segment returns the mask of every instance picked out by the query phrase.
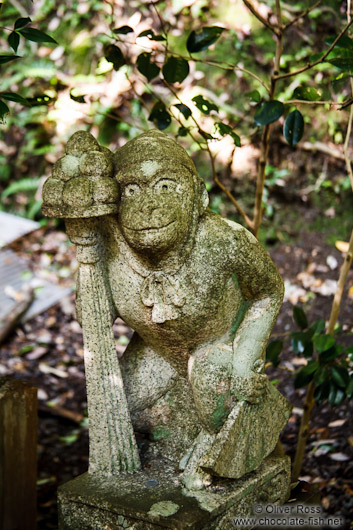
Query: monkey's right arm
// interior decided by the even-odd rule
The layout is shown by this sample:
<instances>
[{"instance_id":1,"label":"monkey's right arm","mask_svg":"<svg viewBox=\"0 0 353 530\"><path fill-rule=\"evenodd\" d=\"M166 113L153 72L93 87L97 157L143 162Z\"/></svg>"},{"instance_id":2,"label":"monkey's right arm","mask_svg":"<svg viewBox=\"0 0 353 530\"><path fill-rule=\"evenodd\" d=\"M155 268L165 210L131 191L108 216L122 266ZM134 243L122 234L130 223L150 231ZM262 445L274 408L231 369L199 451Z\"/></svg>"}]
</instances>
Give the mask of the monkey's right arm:
<instances>
[{"instance_id":1,"label":"monkey's right arm","mask_svg":"<svg viewBox=\"0 0 353 530\"><path fill-rule=\"evenodd\" d=\"M70 239L77 247L77 256L79 263L89 263L92 259L100 262L100 266L106 287L112 323L116 319L117 313L112 300L108 278L105 268L105 253L103 235L111 221L109 214L117 213L119 196L118 184L114 178L114 171L113 156L109 149L100 146L92 135L84 131L77 131L69 140L65 150L66 154L55 163L52 175L45 183L43 189L43 213L48 216L65 218L67 232ZM76 302L77 318L81 325L82 318L80 268L77 277L77 298Z\"/></svg>"}]
</instances>

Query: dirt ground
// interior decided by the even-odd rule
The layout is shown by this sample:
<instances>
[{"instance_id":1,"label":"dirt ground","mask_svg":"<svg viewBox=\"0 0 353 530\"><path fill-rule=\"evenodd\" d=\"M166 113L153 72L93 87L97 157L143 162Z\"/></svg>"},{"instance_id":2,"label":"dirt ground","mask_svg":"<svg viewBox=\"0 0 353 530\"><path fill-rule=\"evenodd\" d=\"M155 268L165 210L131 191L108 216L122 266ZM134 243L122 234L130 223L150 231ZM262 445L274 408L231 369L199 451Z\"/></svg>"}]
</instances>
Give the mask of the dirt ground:
<instances>
[{"instance_id":1,"label":"dirt ground","mask_svg":"<svg viewBox=\"0 0 353 530\"><path fill-rule=\"evenodd\" d=\"M19 327L2 348L0 362L1 375L11 375L28 381L38 388L39 407L38 460L38 530L57 528L56 492L59 485L86 471L88 464L88 451L87 410L81 329L74 318L74 293L61 303ZM322 504L327 514L342 515L346 521L344 528L349 529L353 516L353 402L345 402L340 406L332 409L327 403L314 407L306 453L300 480L311 485L320 495ZM282 307L273 335L277 337L296 329L292 316L292 305L306 299L305 306L310 320L323 319L328 320L332 301L329 280L336 281L343 258L341 253L325 241L321 233L301 231L295 243L281 243L269 250L286 283L288 296ZM66 235L50 227L41 229L13 244L11 248L28 261L28 267L41 275L46 270L46 277L65 285L72 284L75 267L74 248L66 244ZM293 375L304 361L293 353L287 339L278 369L269 368L269 379L280 379L279 389L294 406L292 415L282 435L282 441L286 452L293 458L303 404L304 390L294 390ZM353 331L353 299L346 294L353 283L353 274L351 270L339 319L345 331ZM119 320L114 327L118 351L121 355L132 332ZM314 286L317 292L308 296ZM351 336L346 341L353 341Z\"/></svg>"}]
</instances>

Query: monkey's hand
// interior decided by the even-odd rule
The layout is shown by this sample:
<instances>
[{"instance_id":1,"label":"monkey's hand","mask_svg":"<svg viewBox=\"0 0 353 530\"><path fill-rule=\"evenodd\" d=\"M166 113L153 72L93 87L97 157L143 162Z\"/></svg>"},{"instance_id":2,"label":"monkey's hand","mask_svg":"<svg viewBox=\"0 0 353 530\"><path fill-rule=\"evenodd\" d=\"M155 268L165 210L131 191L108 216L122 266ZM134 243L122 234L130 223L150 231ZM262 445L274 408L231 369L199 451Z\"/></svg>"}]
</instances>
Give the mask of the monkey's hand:
<instances>
[{"instance_id":1,"label":"monkey's hand","mask_svg":"<svg viewBox=\"0 0 353 530\"><path fill-rule=\"evenodd\" d=\"M268 392L268 387L269 383L266 374L260 373L263 367L263 361L260 360L255 362L253 370L249 376L243 376L235 375L233 378L232 391L239 401L246 401L252 404L257 404L262 400L266 392Z\"/></svg>"},{"instance_id":2,"label":"monkey's hand","mask_svg":"<svg viewBox=\"0 0 353 530\"><path fill-rule=\"evenodd\" d=\"M93 218L117 212L119 195L117 183L113 177L114 173L113 155L107 148L100 146L93 136L89 133L84 131L77 131L69 140L66 146L66 154L55 163L52 176L48 178L43 187L43 213L50 217L60 217L68 219L81 218Z\"/></svg>"}]
</instances>

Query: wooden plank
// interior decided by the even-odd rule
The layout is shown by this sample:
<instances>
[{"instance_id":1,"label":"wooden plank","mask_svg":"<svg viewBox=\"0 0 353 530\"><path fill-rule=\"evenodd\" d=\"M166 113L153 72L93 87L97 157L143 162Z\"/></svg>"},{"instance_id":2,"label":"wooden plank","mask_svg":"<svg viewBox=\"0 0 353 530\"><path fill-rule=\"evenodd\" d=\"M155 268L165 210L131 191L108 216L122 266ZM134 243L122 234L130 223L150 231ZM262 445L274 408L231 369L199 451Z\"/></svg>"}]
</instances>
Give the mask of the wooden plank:
<instances>
[{"instance_id":1,"label":"wooden plank","mask_svg":"<svg viewBox=\"0 0 353 530\"><path fill-rule=\"evenodd\" d=\"M37 454L37 389L27 383L17 379L1 378L0 383L0 530L36 530L36 510Z\"/></svg>"},{"instance_id":2,"label":"wooden plank","mask_svg":"<svg viewBox=\"0 0 353 530\"><path fill-rule=\"evenodd\" d=\"M11 249L2 249L0 252L0 322L16 305L16 301L6 294L6 288L10 287L15 291L23 291L29 284L36 287L41 286L42 288L37 293L34 301L22 319L23 322L27 321L54 305L71 293L71 289L50 283L34 276L29 281L25 279L25 275L28 271L28 267L26 262L20 258Z\"/></svg>"},{"instance_id":3,"label":"wooden plank","mask_svg":"<svg viewBox=\"0 0 353 530\"><path fill-rule=\"evenodd\" d=\"M11 214L0 212L0 245L4 245L9 243L39 228L40 228L40 224L34 221Z\"/></svg>"}]
</instances>

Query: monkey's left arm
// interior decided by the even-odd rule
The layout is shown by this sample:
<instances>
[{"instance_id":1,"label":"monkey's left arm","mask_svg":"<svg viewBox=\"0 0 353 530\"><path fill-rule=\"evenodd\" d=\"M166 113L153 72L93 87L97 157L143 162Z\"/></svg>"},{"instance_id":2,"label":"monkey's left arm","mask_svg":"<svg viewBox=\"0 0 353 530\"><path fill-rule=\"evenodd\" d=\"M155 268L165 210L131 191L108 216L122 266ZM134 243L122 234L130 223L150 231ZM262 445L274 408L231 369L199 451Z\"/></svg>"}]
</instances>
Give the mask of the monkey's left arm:
<instances>
[{"instance_id":1,"label":"monkey's left arm","mask_svg":"<svg viewBox=\"0 0 353 530\"><path fill-rule=\"evenodd\" d=\"M264 363L266 346L282 303L284 291L283 282L279 272L266 251L262 247L251 233L242 228L237 231L237 246L235 262L235 271L243 297L243 317L236 331L233 344L233 372L235 393L239 399L245 399L251 402L258 402L267 385L267 377L261 373Z\"/></svg>"}]
</instances>

